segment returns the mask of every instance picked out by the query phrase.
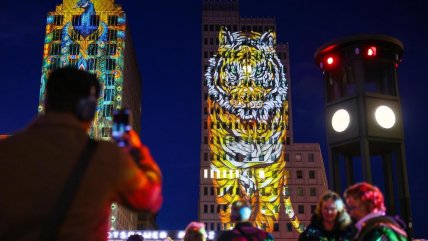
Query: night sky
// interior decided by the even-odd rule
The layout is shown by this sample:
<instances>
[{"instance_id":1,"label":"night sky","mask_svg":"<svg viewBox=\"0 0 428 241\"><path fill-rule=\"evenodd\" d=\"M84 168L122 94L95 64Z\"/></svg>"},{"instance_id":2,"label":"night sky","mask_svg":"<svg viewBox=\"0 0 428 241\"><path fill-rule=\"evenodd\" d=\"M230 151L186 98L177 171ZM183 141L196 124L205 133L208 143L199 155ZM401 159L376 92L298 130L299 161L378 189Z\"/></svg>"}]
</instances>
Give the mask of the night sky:
<instances>
[{"instance_id":1,"label":"night sky","mask_svg":"<svg viewBox=\"0 0 428 241\"><path fill-rule=\"evenodd\" d=\"M322 76L314 62L313 55L317 48L325 43L344 36L363 33L391 35L401 40L405 47L403 61L398 70L400 95L404 122L405 140L415 237L428 238L427 219L428 208L427 177L428 170L427 145L428 129L425 125L428 116L426 96L428 79L424 76L428 68L428 2L423 0L363 0L357 1L259 0L240 0L241 17L276 17L278 42L288 42L290 50L291 77L295 142L321 143L324 161L328 161L324 114L324 98ZM165 202L157 220L161 229L183 229L191 220L197 220L199 175L199 156L201 124L201 28L202 0L172 1L116 0L126 11L142 79L142 141L150 147L164 174L164 192ZM0 134L11 134L23 127L36 116L40 83L42 56L47 12L55 9L55 4L61 4L60 0L42 1L23 0L19 1L2 1L0 9L0 68L1 72L0 83Z\"/></svg>"}]
</instances>

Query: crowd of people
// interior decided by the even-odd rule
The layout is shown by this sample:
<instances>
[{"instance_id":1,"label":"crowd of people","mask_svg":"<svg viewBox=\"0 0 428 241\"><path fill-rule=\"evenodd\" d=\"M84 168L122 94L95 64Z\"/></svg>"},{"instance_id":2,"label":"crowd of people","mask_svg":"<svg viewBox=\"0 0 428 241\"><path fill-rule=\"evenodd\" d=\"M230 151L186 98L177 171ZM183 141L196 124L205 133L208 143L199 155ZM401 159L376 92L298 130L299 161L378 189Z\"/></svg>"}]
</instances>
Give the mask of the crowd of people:
<instances>
[{"instance_id":1,"label":"crowd of people","mask_svg":"<svg viewBox=\"0 0 428 241\"><path fill-rule=\"evenodd\" d=\"M4 184L0 190L0 240L106 240L110 207L113 201L136 211L157 212L162 205L162 178L161 171L148 150L141 142L134 130L122 134L127 145L121 148L110 142L91 140L87 134L96 112L97 101L100 91L100 84L96 76L85 71L67 67L52 71L46 85L45 112L26 128L10 137L0 141L0 183ZM314 213L311 222L300 236L298 241L407 241L406 227L398 218L387 216L382 192L376 186L363 182L352 185L344 191L344 202L338 193L328 191L322 195ZM274 237L269 233L254 226L250 221L252 209L246 199L233 202L231 209L231 220L235 223L233 229L223 232L216 241L273 241ZM205 241L207 236L204 223L190 222L185 231L184 241ZM144 241L142 236L136 234L129 237L129 241Z\"/></svg>"}]
</instances>

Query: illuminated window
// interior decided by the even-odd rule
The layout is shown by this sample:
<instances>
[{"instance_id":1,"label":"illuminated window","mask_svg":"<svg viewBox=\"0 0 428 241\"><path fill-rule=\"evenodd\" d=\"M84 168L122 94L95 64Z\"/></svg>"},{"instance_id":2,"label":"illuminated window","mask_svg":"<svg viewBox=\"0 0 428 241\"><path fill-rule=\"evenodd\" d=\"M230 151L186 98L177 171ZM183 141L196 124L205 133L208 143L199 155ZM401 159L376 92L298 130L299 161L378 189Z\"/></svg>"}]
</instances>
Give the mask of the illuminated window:
<instances>
[{"instance_id":1,"label":"illuminated window","mask_svg":"<svg viewBox=\"0 0 428 241\"><path fill-rule=\"evenodd\" d=\"M62 30L60 29L54 29L52 33L52 40L54 41L63 39L62 38Z\"/></svg>"},{"instance_id":2,"label":"illuminated window","mask_svg":"<svg viewBox=\"0 0 428 241\"><path fill-rule=\"evenodd\" d=\"M116 55L116 53L117 45L115 44L107 44L107 54L112 55Z\"/></svg>"},{"instance_id":3,"label":"illuminated window","mask_svg":"<svg viewBox=\"0 0 428 241\"><path fill-rule=\"evenodd\" d=\"M304 196L304 191L303 187L297 187L297 196Z\"/></svg>"},{"instance_id":4,"label":"illuminated window","mask_svg":"<svg viewBox=\"0 0 428 241\"><path fill-rule=\"evenodd\" d=\"M89 59L88 60L88 70L96 70L97 68L97 59L93 58Z\"/></svg>"},{"instance_id":5,"label":"illuminated window","mask_svg":"<svg viewBox=\"0 0 428 241\"><path fill-rule=\"evenodd\" d=\"M98 53L98 45L96 44L89 44L88 47L88 55L97 55Z\"/></svg>"},{"instance_id":6,"label":"illuminated window","mask_svg":"<svg viewBox=\"0 0 428 241\"><path fill-rule=\"evenodd\" d=\"M116 41L117 39L117 30L109 29L108 28L108 33L107 40L110 41Z\"/></svg>"},{"instance_id":7,"label":"illuminated window","mask_svg":"<svg viewBox=\"0 0 428 241\"><path fill-rule=\"evenodd\" d=\"M100 17L99 15L91 15L90 21L90 25L93 26L97 26L99 25Z\"/></svg>"},{"instance_id":8,"label":"illuminated window","mask_svg":"<svg viewBox=\"0 0 428 241\"><path fill-rule=\"evenodd\" d=\"M315 171L314 170L310 170L309 173L309 178L311 179L315 179Z\"/></svg>"},{"instance_id":9,"label":"illuminated window","mask_svg":"<svg viewBox=\"0 0 428 241\"><path fill-rule=\"evenodd\" d=\"M105 105L103 109L103 116L106 117L110 117L112 116L113 106L114 105L112 105L108 104L110 105Z\"/></svg>"},{"instance_id":10,"label":"illuminated window","mask_svg":"<svg viewBox=\"0 0 428 241\"><path fill-rule=\"evenodd\" d=\"M303 177L303 171L302 170L298 170L297 169L296 174L297 179L302 179Z\"/></svg>"},{"instance_id":11,"label":"illuminated window","mask_svg":"<svg viewBox=\"0 0 428 241\"><path fill-rule=\"evenodd\" d=\"M310 188L309 192L310 190L310 196L316 196L317 195L316 188Z\"/></svg>"},{"instance_id":12,"label":"illuminated window","mask_svg":"<svg viewBox=\"0 0 428 241\"><path fill-rule=\"evenodd\" d=\"M63 15L55 15L53 16L54 18L53 25L56 26L61 26L63 25L63 21L64 17Z\"/></svg>"},{"instance_id":13,"label":"illuminated window","mask_svg":"<svg viewBox=\"0 0 428 241\"><path fill-rule=\"evenodd\" d=\"M103 127L101 132L102 137L110 137L111 135L111 128L105 127Z\"/></svg>"},{"instance_id":14,"label":"illuminated window","mask_svg":"<svg viewBox=\"0 0 428 241\"><path fill-rule=\"evenodd\" d=\"M114 70L116 67L116 63L114 59L106 59L106 70Z\"/></svg>"},{"instance_id":15,"label":"illuminated window","mask_svg":"<svg viewBox=\"0 0 428 241\"><path fill-rule=\"evenodd\" d=\"M59 43L53 43L52 45L51 43L50 55L60 55L61 53L61 44Z\"/></svg>"},{"instance_id":16,"label":"illuminated window","mask_svg":"<svg viewBox=\"0 0 428 241\"><path fill-rule=\"evenodd\" d=\"M298 213L300 214L304 214L304 205L298 205Z\"/></svg>"},{"instance_id":17,"label":"illuminated window","mask_svg":"<svg viewBox=\"0 0 428 241\"><path fill-rule=\"evenodd\" d=\"M111 26L117 26L118 24L118 16L114 15L112 16L108 16L108 25Z\"/></svg>"},{"instance_id":18,"label":"illuminated window","mask_svg":"<svg viewBox=\"0 0 428 241\"><path fill-rule=\"evenodd\" d=\"M79 54L80 46L77 44L71 44L69 47L69 51L70 55L77 55Z\"/></svg>"},{"instance_id":19,"label":"illuminated window","mask_svg":"<svg viewBox=\"0 0 428 241\"><path fill-rule=\"evenodd\" d=\"M308 161L310 162L314 162L315 161L315 157L314 153L309 153L308 156Z\"/></svg>"},{"instance_id":20,"label":"illuminated window","mask_svg":"<svg viewBox=\"0 0 428 241\"><path fill-rule=\"evenodd\" d=\"M108 101L107 102L113 101L114 97L114 89L106 89L104 95L104 101Z\"/></svg>"},{"instance_id":21,"label":"illuminated window","mask_svg":"<svg viewBox=\"0 0 428 241\"><path fill-rule=\"evenodd\" d=\"M81 24L81 15L73 15L72 18L72 25L75 26L80 26Z\"/></svg>"}]
</instances>

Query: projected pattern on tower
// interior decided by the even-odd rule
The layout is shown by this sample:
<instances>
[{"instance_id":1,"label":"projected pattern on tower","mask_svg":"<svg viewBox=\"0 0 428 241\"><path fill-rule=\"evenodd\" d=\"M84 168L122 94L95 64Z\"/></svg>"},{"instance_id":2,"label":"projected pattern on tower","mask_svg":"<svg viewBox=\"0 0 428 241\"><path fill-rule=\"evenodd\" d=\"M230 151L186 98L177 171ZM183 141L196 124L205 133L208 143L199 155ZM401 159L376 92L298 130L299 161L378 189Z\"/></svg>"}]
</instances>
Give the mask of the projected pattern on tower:
<instances>
[{"instance_id":1,"label":"projected pattern on tower","mask_svg":"<svg viewBox=\"0 0 428 241\"><path fill-rule=\"evenodd\" d=\"M209 113L208 123L209 129L209 144L211 155L211 175L216 192L218 205L227 205L227 209L220 210L220 218L223 223L230 223L230 203L241 198L245 198L250 201L253 211L251 219L260 227L266 226L267 230L273 231L274 223L278 222L280 206L284 205L287 214L295 228L300 231L299 222L291 205L291 201L286 187L288 174L285 169L285 155L286 127L288 123L287 81L284 74L283 67L274 49L275 33L270 31L261 34L254 32L248 33L232 32L222 29L219 34L219 46L217 54L210 59L210 64L205 75L209 91L208 105Z\"/></svg>"}]
</instances>

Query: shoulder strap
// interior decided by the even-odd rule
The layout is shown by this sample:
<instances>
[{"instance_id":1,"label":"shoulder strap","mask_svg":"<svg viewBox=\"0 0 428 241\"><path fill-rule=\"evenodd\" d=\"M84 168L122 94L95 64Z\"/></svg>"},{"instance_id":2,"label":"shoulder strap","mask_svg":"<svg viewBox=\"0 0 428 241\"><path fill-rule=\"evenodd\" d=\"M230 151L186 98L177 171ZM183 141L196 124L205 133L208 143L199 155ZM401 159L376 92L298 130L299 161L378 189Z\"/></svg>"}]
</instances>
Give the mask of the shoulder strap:
<instances>
[{"instance_id":1,"label":"shoulder strap","mask_svg":"<svg viewBox=\"0 0 428 241\"><path fill-rule=\"evenodd\" d=\"M97 145L97 142L89 138L88 137L88 141L80 155L78 160L66 182L65 186L60 195L47 221L43 227L41 235L39 240L47 241L51 241L56 240L57 233L60 227L64 221L66 214L72 203L82 178L90 162L92 156Z\"/></svg>"}]
</instances>

